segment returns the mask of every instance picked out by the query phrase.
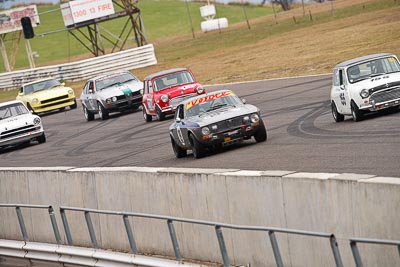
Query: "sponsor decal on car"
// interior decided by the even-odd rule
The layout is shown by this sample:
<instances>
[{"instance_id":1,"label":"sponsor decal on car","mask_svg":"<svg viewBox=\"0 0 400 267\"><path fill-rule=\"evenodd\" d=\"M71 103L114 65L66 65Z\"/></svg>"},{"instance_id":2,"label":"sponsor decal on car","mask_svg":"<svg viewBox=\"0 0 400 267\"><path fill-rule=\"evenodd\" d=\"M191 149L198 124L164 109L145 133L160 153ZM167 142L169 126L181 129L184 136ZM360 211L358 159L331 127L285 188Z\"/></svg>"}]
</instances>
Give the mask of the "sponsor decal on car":
<instances>
[{"instance_id":1,"label":"sponsor decal on car","mask_svg":"<svg viewBox=\"0 0 400 267\"><path fill-rule=\"evenodd\" d=\"M204 97L196 99L187 103L186 106L186 110L187 110L196 105L206 102L216 99L228 96L232 96L236 95L234 93L229 91L224 91L226 92L215 93L217 94L208 95Z\"/></svg>"}]
</instances>

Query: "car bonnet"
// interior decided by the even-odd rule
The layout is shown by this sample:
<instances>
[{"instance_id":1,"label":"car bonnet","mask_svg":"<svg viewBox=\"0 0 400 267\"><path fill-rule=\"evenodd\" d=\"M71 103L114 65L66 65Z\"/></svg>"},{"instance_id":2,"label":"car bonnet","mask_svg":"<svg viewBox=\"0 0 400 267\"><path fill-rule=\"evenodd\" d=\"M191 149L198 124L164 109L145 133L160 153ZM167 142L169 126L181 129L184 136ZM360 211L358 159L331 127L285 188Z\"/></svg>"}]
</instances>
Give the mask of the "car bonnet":
<instances>
[{"instance_id":1,"label":"car bonnet","mask_svg":"<svg viewBox=\"0 0 400 267\"><path fill-rule=\"evenodd\" d=\"M29 125L32 125L35 118L39 117L31 114L22 114L24 115L15 116L0 120L0 132L1 132L18 128Z\"/></svg>"}]
</instances>

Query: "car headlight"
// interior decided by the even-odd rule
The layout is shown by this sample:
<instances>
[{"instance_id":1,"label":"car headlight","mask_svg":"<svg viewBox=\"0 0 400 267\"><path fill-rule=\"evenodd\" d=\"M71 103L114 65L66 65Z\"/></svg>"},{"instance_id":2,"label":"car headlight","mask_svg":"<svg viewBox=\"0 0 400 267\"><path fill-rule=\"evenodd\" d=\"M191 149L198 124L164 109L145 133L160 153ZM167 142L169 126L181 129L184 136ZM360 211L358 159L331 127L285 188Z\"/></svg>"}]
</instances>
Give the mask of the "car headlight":
<instances>
[{"instance_id":1,"label":"car headlight","mask_svg":"<svg viewBox=\"0 0 400 267\"><path fill-rule=\"evenodd\" d=\"M35 99L32 99L32 103L34 104L38 104L38 102L39 102L37 98L33 98Z\"/></svg>"},{"instance_id":2,"label":"car headlight","mask_svg":"<svg viewBox=\"0 0 400 267\"><path fill-rule=\"evenodd\" d=\"M250 121L250 117L249 116L245 116L244 118L243 116L243 124L248 124Z\"/></svg>"},{"instance_id":3,"label":"car headlight","mask_svg":"<svg viewBox=\"0 0 400 267\"><path fill-rule=\"evenodd\" d=\"M360 96L363 98L367 98L369 95L369 91L367 89L363 89L362 91L361 89Z\"/></svg>"},{"instance_id":4,"label":"car headlight","mask_svg":"<svg viewBox=\"0 0 400 267\"><path fill-rule=\"evenodd\" d=\"M41 119L37 117L33 120L34 125L40 125L41 123Z\"/></svg>"},{"instance_id":5,"label":"car headlight","mask_svg":"<svg viewBox=\"0 0 400 267\"><path fill-rule=\"evenodd\" d=\"M200 86L196 89L197 93L197 94L201 94L205 92L203 91L205 91L203 87Z\"/></svg>"},{"instance_id":6,"label":"car headlight","mask_svg":"<svg viewBox=\"0 0 400 267\"><path fill-rule=\"evenodd\" d=\"M111 98L112 102L116 102L117 101L117 97L115 96Z\"/></svg>"},{"instance_id":7,"label":"car headlight","mask_svg":"<svg viewBox=\"0 0 400 267\"><path fill-rule=\"evenodd\" d=\"M161 97L161 101L165 103L167 103L169 98L168 95L162 95Z\"/></svg>"},{"instance_id":8,"label":"car headlight","mask_svg":"<svg viewBox=\"0 0 400 267\"><path fill-rule=\"evenodd\" d=\"M73 95L74 93L75 92L71 89L67 91L69 92L68 93L69 95Z\"/></svg>"},{"instance_id":9,"label":"car headlight","mask_svg":"<svg viewBox=\"0 0 400 267\"><path fill-rule=\"evenodd\" d=\"M210 129L207 127L203 127L201 130L202 134L205 135L209 135L210 133Z\"/></svg>"},{"instance_id":10,"label":"car headlight","mask_svg":"<svg viewBox=\"0 0 400 267\"><path fill-rule=\"evenodd\" d=\"M259 114L252 114L250 117L251 122L254 123L258 122L260 119L258 115Z\"/></svg>"}]
</instances>

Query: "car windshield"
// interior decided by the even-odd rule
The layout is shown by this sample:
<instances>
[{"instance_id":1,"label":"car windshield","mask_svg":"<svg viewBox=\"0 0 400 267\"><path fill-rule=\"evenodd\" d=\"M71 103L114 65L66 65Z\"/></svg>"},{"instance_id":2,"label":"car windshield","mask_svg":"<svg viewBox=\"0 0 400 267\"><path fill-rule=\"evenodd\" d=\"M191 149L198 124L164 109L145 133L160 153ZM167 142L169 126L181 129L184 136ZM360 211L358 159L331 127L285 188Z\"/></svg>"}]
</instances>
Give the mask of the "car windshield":
<instances>
[{"instance_id":1,"label":"car windshield","mask_svg":"<svg viewBox=\"0 0 400 267\"><path fill-rule=\"evenodd\" d=\"M189 71L182 71L180 72L172 73L156 79L154 81L154 85L155 91L159 91L175 86L194 82L194 78L193 77Z\"/></svg>"},{"instance_id":2,"label":"car windshield","mask_svg":"<svg viewBox=\"0 0 400 267\"><path fill-rule=\"evenodd\" d=\"M13 103L13 104L2 106L0 108L0 120L24 114L28 114L29 112L27 108L21 103Z\"/></svg>"},{"instance_id":3,"label":"car windshield","mask_svg":"<svg viewBox=\"0 0 400 267\"><path fill-rule=\"evenodd\" d=\"M194 99L193 101L189 101L186 105L186 116L189 117L200 115L208 112L228 106L237 106L243 104L241 100L231 91L223 91L225 92L220 92L213 94L207 95L203 97Z\"/></svg>"},{"instance_id":4,"label":"car windshield","mask_svg":"<svg viewBox=\"0 0 400 267\"><path fill-rule=\"evenodd\" d=\"M23 91L25 95L40 91L49 89L55 87L62 85L56 80L44 80L46 81L41 81L36 83L30 84L23 87Z\"/></svg>"},{"instance_id":5,"label":"car windshield","mask_svg":"<svg viewBox=\"0 0 400 267\"><path fill-rule=\"evenodd\" d=\"M378 76L389 73L400 72L400 65L395 57L386 57L377 59L376 59L356 65L352 66L347 69L347 73L348 79L350 83L355 83L360 81Z\"/></svg>"},{"instance_id":6,"label":"car windshield","mask_svg":"<svg viewBox=\"0 0 400 267\"><path fill-rule=\"evenodd\" d=\"M135 81L137 80L135 76L134 76L130 73L117 73L119 74L115 74L96 80L96 89L98 90L102 90L107 88L118 84L122 84L131 81Z\"/></svg>"}]
</instances>

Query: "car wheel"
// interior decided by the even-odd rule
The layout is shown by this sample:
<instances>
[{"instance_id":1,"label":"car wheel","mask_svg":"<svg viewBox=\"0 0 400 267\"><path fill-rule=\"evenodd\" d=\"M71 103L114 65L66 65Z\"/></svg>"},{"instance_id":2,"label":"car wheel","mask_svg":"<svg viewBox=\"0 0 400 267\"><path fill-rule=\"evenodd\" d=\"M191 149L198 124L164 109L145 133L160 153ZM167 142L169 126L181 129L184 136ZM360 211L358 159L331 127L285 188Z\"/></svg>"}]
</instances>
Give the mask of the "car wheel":
<instances>
[{"instance_id":1,"label":"car wheel","mask_svg":"<svg viewBox=\"0 0 400 267\"><path fill-rule=\"evenodd\" d=\"M177 158L182 158L187 156L187 150L182 148L177 144L176 143L172 137L170 137L171 139L171 143L174 153Z\"/></svg>"},{"instance_id":2,"label":"car wheel","mask_svg":"<svg viewBox=\"0 0 400 267\"><path fill-rule=\"evenodd\" d=\"M94 120L94 114L88 110L85 106L83 106L83 110L86 121L90 121Z\"/></svg>"},{"instance_id":3,"label":"car wheel","mask_svg":"<svg viewBox=\"0 0 400 267\"><path fill-rule=\"evenodd\" d=\"M206 152L204 148L197 140L193 135L194 134L190 134L189 138L192 149L193 156L198 159L204 157Z\"/></svg>"},{"instance_id":4,"label":"car wheel","mask_svg":"<svg viewBox=\"0 0 400 267\"><path fill-rule=\"evenodd\" d=\"M37 138L38 143L41 144L46 142L46 137L44 132L40 137Z\"/></svg>"},{"instance_id":5,"label":"car wheel","mask_svg":"<svg viewBox=\"0 0 400 267\"><path fill-rule=\"evenodd\" d=\"M331 105L331 109L332 115L335 121L336 122L340 122L344 120L344 115L340 114L338 111L336 106L334 102L332 101Z\"/></svg>"},{"instance_id":6,"label":"car wheel","mask_svg":"<svg viewBox=\"0 0 400 267\"><path fill-rule=\"evenodd\" d=\"M160 121L164 121L165 119L165 114L161 111L162 110L156 107L157 120L158 119Z\"/></svg>"},{"instance_id":7,"label":"car wheel","mask_svg":"<svg viewBox=\"0 0 400 267\"><path fill-rule=\"evenodd\" d=\"M256 132L255 131L254 138L256 142L263 142L267 140L267 132L264 124L262 120L260 120L260 125Z\"/></svg>"},{"instance_id":8,"label":"car wheel","mask_svg":"<svg viewBox=\"0 0 400 267\"><path fill-rule=\"evenodd\" d=\"M147 122L151 122L152 120L152 116L147 114L146 109L143 105L142 109L144 120Z\"/></svg>"},{"instance_id":9,"label":"car wheel","mask_svg":"<svg viewBox=\"0 0 400 267\"><path fill-rule=\"evenodd\" d=\"M358 106L356 105L354 101L352 101L351 104L351 110L352 116L354 121L361 121L363 118L363 112L359 110Z\"/></svg>"},{"instance_id":10,"label":"car wheel","mask_svg":"<svg viewBox=\"0 0 400 267\"><path fill-rule=\"evenodd\" d=\"M105 120L109 118L109 112L104 108L102 104L98 102L98 113L101 119L101 120Z\"/></svg>"},{"instance_id":11,"label":"car wheel","mask_svg":"<svg viewBox=\"0 0 400 267\"><path fill-rule=\"evenodd\" d=\"M76 100L74 100L74 104L70 106L70 109L76 109L77 108L77 104Z\"/></svg>"}]
</instances>

